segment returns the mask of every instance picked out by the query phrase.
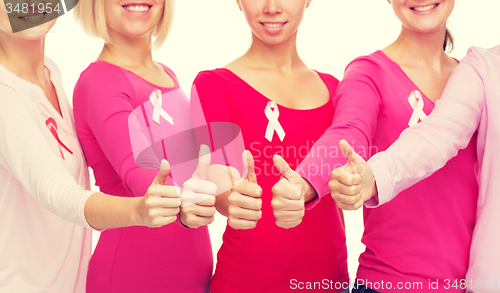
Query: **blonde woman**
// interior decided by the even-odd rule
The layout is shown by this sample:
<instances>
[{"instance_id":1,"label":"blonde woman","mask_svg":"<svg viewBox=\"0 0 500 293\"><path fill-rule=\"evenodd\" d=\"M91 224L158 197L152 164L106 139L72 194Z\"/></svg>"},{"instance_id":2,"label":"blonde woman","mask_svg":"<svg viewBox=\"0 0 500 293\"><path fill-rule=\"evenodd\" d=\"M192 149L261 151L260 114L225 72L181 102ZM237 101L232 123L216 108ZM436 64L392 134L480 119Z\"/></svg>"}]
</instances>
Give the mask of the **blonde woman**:
<instances>
[{"instance_id":1,"label":"blonde woman","mask_svg":"<svg viewBox=\"0 0 500 293\"><path fill-rule=\"evenodd\" d=\"M84 0L79 3L75 13L88 33L102 38L105 42L103 49L96 62L92 63L81 75L74 92L74 108L76 128L89 165L93 168L97 184L102 191L125 197L142 195L157 171L140 167L135 160L128 125L129 117L134 110L150 104L151 93L156 95L170 93L179 88L175 74L167 67L152 60L153 36L157 37L154 44L157 48L165 41L172 21L173 7L171 0L151 0L134 3L116 0ZM171 225L156 229L143 229L139 227L115 229L103 232L90 263L87 284L87 292L207 292L212 270L212 253L207 224L213 221L215 197L206 201L181 208L180 219L184 225ZM184 111L169 112L175 122L182 115L189 115L189 107ZM170 177L166 184L172 185L174 181ZM157 121L168 124L165 120Z\"/></svg>"}]
</instances>

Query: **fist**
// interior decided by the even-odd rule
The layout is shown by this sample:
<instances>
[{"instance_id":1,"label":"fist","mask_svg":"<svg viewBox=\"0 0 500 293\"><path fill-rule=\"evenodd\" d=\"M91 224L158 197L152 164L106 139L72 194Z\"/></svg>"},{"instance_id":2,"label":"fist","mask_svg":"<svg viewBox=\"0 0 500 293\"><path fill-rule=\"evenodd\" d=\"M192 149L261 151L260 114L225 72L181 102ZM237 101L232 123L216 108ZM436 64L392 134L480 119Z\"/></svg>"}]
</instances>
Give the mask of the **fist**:
<instances>
[{"instance_id":1,"label":"fist","mask_svg":"<svg viewBox=\"0 0 500 293\"><path fill-rule=\"evenodd\" d=\"M207 180L209 167L211 162L210 150L208 146L202 145L200 148L199 161L196 169L191 179L188 180L184 183L180 198L181 198L182 206L180 213L180 221L186 226L190 228L196 228L207 225L213 222L216 209L215 209L217 186L213 183Z\"/></svg>"},{"instance_id":2,"label":"fist","mask_svg":"<svg viewBox=\"0 0 500 293\"><path fill-rule=\"evenodd\" d=\"M257 183L257 179L255 174L253 157L249 151L245 150L243 153L243 162L246 162L246 166L248 170L247 177L234 187L228 197L228 225L235 229L252 229L256 227L258 220L262 218L262 202L261 198L262 194L262 189Z\"/></svg>"},{"instance_id":3,"label":"fist","mask_svg":"<svg viewBox=\"0 0 500 293\"><path fill-rule=\"evenodd\" d=\"M273 161L277 169L281 172L282 176L278 182L273 186L272 191L273 197L271 203L277 226L288 229L295 227L300 224L305 213L305 194L306 182L299 174L292 170L286 161L280 155L274 155Z\"/></svg>"}]
</instances>

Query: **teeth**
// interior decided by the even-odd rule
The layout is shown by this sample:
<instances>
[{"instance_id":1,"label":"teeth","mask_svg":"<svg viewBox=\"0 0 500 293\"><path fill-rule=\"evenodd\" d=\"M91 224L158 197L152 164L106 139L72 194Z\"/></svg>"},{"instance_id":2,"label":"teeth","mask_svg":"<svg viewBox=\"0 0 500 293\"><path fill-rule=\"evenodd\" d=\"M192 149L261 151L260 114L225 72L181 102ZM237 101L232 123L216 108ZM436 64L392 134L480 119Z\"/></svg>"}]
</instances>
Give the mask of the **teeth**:
<instances>
[{"instance_id":1,"label":"teeth","mask_svg":"<svg viewBox=\"0 0 500 293\"><path fill-rule=\"evenodd\" d=\"M413 7L412 9L416 11L422 12L429 11L435 8L439 4L431 4L426 6L420 7Z\"/></svg>"},{"instance_id":2,"label":"teeth","mask_svg":"<svg viewBox=\"0 0 500 293\"><path fill-rule=\"evenodd\" d=\"M42 18L43 16L43 14L38 14L36 15L25 16L21 18L23 19L26 20L38 20Z\"/></svg>"},{"instance_id":3,"label":"teeth","mask_svg":"<svg viewBox=\"0 0 500 293\"><path fill-rule=\"evenodd\" d=\"M149 10L150 8L149 6L145 6L140 5L136 6L125 6L126 9L131 11L138 12L144 12Z\"/></svg>"},{"instance_id":4,"label":"teeth","mask_svg":"<svg viewBox=\"0 0 500 293\"><path fill-rule=\"evenodd\" d=\"M285 24L283 23L264 23L264 24L266 27L275 28L279 27Z\"/></svg>"}]
</instances>

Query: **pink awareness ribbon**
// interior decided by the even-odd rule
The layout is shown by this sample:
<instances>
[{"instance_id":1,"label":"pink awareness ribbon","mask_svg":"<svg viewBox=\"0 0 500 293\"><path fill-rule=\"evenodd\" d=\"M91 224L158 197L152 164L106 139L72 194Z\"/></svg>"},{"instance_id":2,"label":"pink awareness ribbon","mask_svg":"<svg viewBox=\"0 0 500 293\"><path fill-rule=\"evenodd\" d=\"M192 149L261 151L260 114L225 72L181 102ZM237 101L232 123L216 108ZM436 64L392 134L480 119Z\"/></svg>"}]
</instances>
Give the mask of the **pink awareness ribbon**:
<instances>
[{"instance_id":1,"label":"pink awareness ribbon","mask_svg":"<svg viewBox=\"0 0 500 293\"><path fill-rule=\"evenodd\" d=\"M413 112L408 124L410 127L416 124L420 121L423 121L427 116L424 112L423 110L424 106L424 101L422 95L420 91L415 90L410 93L410 94L408 98L408 101L413 110Z\"/></svg>"},{"instance_id":2,"label":"pink awareness ribbon","mask_svg":"<svg viewBox=\"0 0 500 293\"><path fill-rule=\"evenodd\" d=\"M73 153L59 138L57 131L57 124L55 120L51 117L47 119L45 123L49 130L52 134L58 143L61 156L62 156L63 160L65 160L65 158L62 149L63 148L71 154L73 154Z\"/></svg>"}]
</instances>

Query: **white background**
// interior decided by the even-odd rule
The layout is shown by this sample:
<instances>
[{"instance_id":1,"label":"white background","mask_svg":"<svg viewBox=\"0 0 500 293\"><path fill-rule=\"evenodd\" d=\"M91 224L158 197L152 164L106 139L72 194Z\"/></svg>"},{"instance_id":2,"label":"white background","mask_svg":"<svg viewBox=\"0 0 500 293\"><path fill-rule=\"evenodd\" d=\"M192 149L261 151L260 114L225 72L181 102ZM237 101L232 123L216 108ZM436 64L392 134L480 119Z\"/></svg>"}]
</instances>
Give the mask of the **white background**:
<instances>
[{"instance_id":1,"label":"white background","mask_svg":"<svg viewBox=\"0 0 500 293\"><path fill-rule=\"evenodd\" d=\"M324 72L329 73L340 79L347 64L357 56L369 54L388 45L396 39L400 31L400 23L393 13L390 5L384 0L351 0L347 1L327 0L313 0L299 31L298 44L299 54L309 67ZM174 23L170 35L163 47L154 53L154 59L167 65L177 73L181 86L189 86L199 71L221 67L243 54L250 45L251 35L245 21L234 0L176 0ZM59 19L47 38L46 45L46 55L52 58L59 66L62 72L64 86L70 100L74 86L81 72L98 56L103 44L101 40L87 36L76 23L72 11ZM456 0L456 6L448 24L455 38L455 48L451 55L458 59L464 57L469 46L493 47L500 41L498 14L500 10L500 0ZM349 270L351 278L355 277L358 257L365 247L360 241L363 230L362 211L345 212ZM218 215L215 222L209 226L213 246L214 258L221 244L226 222L223 216ZM99 234L94 235L94 245ZM414 0L425 4L429 1Z\"/></svg>"}]
</instances>

